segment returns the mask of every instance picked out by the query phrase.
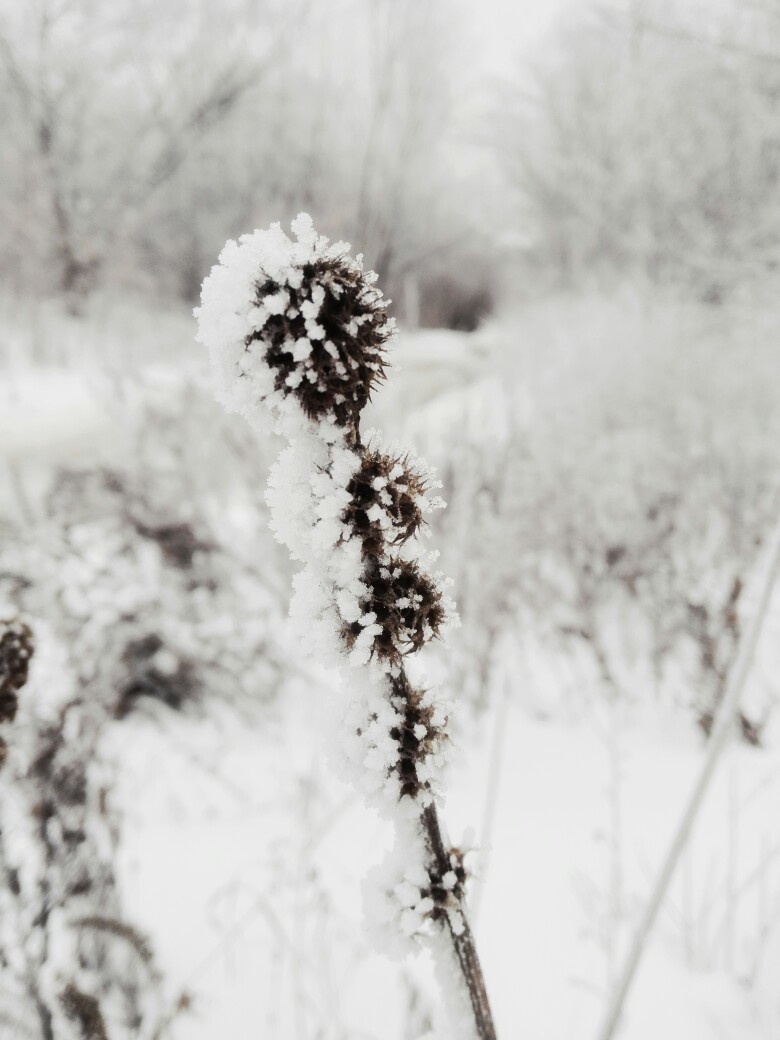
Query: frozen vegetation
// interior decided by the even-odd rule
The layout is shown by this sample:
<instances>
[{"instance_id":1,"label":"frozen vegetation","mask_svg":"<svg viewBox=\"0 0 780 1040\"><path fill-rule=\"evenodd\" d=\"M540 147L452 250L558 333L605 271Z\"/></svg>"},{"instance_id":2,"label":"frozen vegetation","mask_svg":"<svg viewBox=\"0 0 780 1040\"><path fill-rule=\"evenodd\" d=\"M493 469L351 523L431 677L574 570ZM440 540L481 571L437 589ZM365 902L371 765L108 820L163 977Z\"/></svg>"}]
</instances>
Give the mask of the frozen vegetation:
<instances>
[{"instance_id":1,"label":"frozen vegetation","mask_svg":"<svg viewBox=\"0 0 780 1040\"><path fill-rule=\"evenodd\" d=\"M30 0L0 9L0 804L0 1039L17 1040L455 1040L492 1039L481 974L500 1040L780 1040L780 592L774 579L779 539L780 7L775 3L572 2L545 39L522 39L524 6L495 0L203 0Z\"/></svg>"},{"instance_id":2,"label":"frozen vegetation","mask_svg":"<svg viewBox=\"0 0 780 1040\"><path fill-rule=\"evenodd\" d=\"M445 334L403 333L390 349L392 377L368 419L435 461L450 505L427 518L444 568L453 575L462 623L445 648L431 644L427 673L457 706L443 788L452 838L470 853L474 926L500 1034L593 1035L706 745L705 736L741 631L751 616L777 497L771 403L777 363L767 350L758 375L740 365L745 342L761 344L766 319L735 307L715 330L704 306L579 295L504 316L470 337L451 335L449 348L465 361L441 381ZM396 964L375 951L364 930L361 882L392 847L391 829L327 763L342 753L332 717L345 692L287 626L290 567L271 534L263 487L277 444L213 404L205 360L191 343L192 324L183 316L168 319L170 354L124 376L96 360L12 367L3 413L11 431L3 484L3 595L33 624L38 646L3 775L5 814L27 796L14 779L31 760L79 779L80 799L61 810L102 852L85 852L101 908L123 931L97 933L118 966L106 1012L115 1031L126 1013L129 979L141 985L144 1028L184 1039L230 1035L418 1037L434 1026L439 990L421 958ZM774 1037L779 1013L774 979L780 956L776 687L778 604L775 598L742 706L742 728L721 763L675 877L631 995L622 1036ZM24 992L40 939L26 952L25 921L4 910L6 1016L34 1031L35 1012ZM5 817L3 851L32 893L40 855L61 859ZM48 921L52 971L34 977L52 987L70 971L69 925ZM46 438L14 420L30 407L62 415ZM40 756L67 719L80 735L52 760ZM65 921L95 918L86 895L65 900ZM63 319L73 341L94 337L96 319ZM103 312L97 327L116 352L123 332ZM571 334L562 313L577 321L579 354L566 351ZM597 407L578 392L587 369ZM149 312L147 339L153 339L159 316ZM683 327L687 355L670 336ZM281 512L300 525L303 506ZM664 390L689 385L684 401Z\"/></svg>"}]
</instances>

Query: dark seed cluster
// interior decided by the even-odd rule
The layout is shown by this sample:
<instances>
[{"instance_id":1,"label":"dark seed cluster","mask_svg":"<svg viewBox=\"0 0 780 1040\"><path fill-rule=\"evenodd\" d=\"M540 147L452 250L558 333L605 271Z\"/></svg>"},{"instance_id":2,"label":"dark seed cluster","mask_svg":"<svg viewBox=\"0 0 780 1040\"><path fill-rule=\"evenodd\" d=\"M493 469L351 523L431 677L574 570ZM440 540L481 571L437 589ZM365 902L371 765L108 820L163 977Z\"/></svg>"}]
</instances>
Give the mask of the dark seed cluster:
<instances>
[{"instance_id":1,"label":"dark seed cluster","mask_svg":"<svg viewBox=\"0 0 780 1040\"><path fill-rule=\"evenodd\" d=\"M66 1017L78 1027L80 1035L85 1040L107 1040L106 1026L99 1005L98 1000L94 997L81 991L73 983L69 983L60 995L60 1001Z\"/></svg>"},{"instance_id":2,"label":"dark seed cluster","mask_svg":"<svg viewBox=\"0 0 780 1040\"><path fill-rule=\"evenodd\" d=\"M125 718L144 697L159 702L174 710L179 710L198 693L198 685L195 670L189 661L175 658L175 666L170 672L159 668L158 653L166 648L163 640L154 632L130 641L126 646L121 658L124 674L118 686L114 713L117 718Z\"/></svg>"},{"instance_id":3,"label":"dark seed cluster","mask_svg":"<svg viewBox=\"0 0 780 1040\"><path fill-rule=\"evenodd\" d=\"M16 716L18 708L18 693L27 682L30 662L34 650L32 633L29 627L18 620L0 622L0 723L12 722ZM5 740L0 737L0 768L6 759L8 746Z\"/></svg>"},{"instance_id":4,"label":"dark seed cluster","mask_svg":"<svg viewBox=\"0 0 780 1040\"><path fill-rule=\"evenodd\" d=\"M398 756L395 768L401 783L401 797L407 796L415 799L427 785L427 781L420 777L420 767L426 759L440 748L446 737L441 727L434 722L434 707L425 702L424 692L412 688L404 676L395 682L396 695L393 701L402 718L390 731L390 736L398 743Z\"/></svg>"},{"instance_id":5,"label":"dark seed cluster","mask_svg":"<svg viewBox=\"0 0 780 1040\"><path fill-rule=\"evenodd\" d=\"M302 266L302 283L299 289L267 279L257 286L256 303L262 305L264 298L284 293L289 301L281 313L272 314L261 329L246 338L245 347L250 351L256 341L266 345L265 362L276 372L275 389L285 395L294 394L307 417L316 421L331 415L341 428L356 428L357 417L369 399L373 386L384 378L385 355L384 346L392 334L393 324L386 311L387 303L356 264L343 255L314 259ZM324 330L322 338L313 338L307 330L306 307L316 290L325 292L314 322ZM302 338L311 341L311 351L302 360L295 357L292 347Z\"/></svg>"},{"instance_id":6,"label":"dark seed cluster","mask_svg":"<svg viewBox=\"0 0 780 1040\"><path fill-rule=\"evenodd\" d=\"M192 567L197 553L211 548L208 544L200 540L188 523L171 523L151 525L136 520L135 527L140 535L157 543L165 561L171 566L185 571Z\"/></svg>"},{"instance_id":7,"label":"dark seed cluster","mask_svg":"<svg viewBox=\"0 0 780 1040\"><path fill-rule=\"evenodd\" d=\"M447 619L441 592L434 581L412 561L394 559L385 566L374 565L367 568L361 579L368 588L368 594L360 603L364 613L372 613L382 630L375 636L372 651L379 658L398 664L404 654L413 653L438 634ZM352 646L364 628L359 621L344 627L343 636L348 646Z\"/></svg>"},{"instance_id":8,"label":"dark seed cluster","mask_svg":"<svg viewBox=\"0 0 780 1040\"><path fill-rule=\"evenodd\" d=\"M345 488L352 498L342 518L362 541L364 557L378 559L383 555L386 544L397 546L416 535L424 522L420 504L427 487L425 478L414 470L407 457L399 458L365 448L361 452L361 466ZM392 523L390 528L382 528L375 511L379 506Z\"/></svg>"},{"instance_id":9,"label":"dark seed cluster","mask_svg":"<svg viewBox=\"0 0 780 1040\"><path fill-rule=\"evenodd\" d=\"M102 817L106 812L105 794L90 789L88 774L95 742L94 718L82 713L83 704L73 700L64 706L58 716L41 727L37 735L37 750L30 764L26 779L32 783L36 799L30 806L31 816L36 821L39 840L56 879L57 897L61 902L96 891L105 890L113 884L112 866L98 855L88 832L88 820L98 812Z\"/></svg>"},{"instance_id":10,"label":"dark seed cluster","mask_svg":"<svg viewBox=\"0 0 780 1040\"><path fill-rule=\"evenodd\" d=\"M449 852L449 869L443 871L438 867L430 868L428 872L429 878L429 886L421 890L422 898L429 897L434 905L427 915L431 920L438 921L447 916L448 910L459 910L462 906L466 881L468 875L464 863L464 857L462 851L457 848L451 848ZM454 875L455 881L454 885L445 885L445 877L450 873Z\"/></svg>"},{"instance_id":11,"label":"dark seed cluster","mask_svg":"<svg viewBox=\"0 0 780 1040\"><path fill-rule=\"evenodd\" d=\"M18 620L9 622L0 622L0 678L0 722L12 721L15 717L17 708L17 693L27 682L30 661L33 653L32 633L28 626Z\"/></svg>"}]
</instances>

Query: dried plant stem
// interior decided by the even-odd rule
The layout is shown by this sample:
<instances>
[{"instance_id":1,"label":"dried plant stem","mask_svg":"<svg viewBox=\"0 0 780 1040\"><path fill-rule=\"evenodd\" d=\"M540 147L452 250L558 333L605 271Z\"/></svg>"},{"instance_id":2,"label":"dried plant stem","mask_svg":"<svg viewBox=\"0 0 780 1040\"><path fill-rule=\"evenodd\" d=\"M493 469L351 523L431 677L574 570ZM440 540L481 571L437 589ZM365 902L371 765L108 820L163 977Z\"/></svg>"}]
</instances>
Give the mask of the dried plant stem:
<instances>
[{"instance_id":1,"label":"dried plant stem","mask_svg":"<svg viewBox=\"0 0 780 1040\"><path fill-rule=\"evenodd\" d=\"M671 842L617 981L601 1028L597 1040L612 1040L616 1033L627 997L659 911L721 755L732 733L743 690L751 671L756 649L765 621L780 567L780 521L775 528L767 555L766 568L754 617L742 641L723 697L716 713L705 758Z\"/></svg>"},{"instance_id":2,"label":"dried plant stem","mask_svg":"<svg viewBox=\"0 0 780 1040\"><path fill-rule=\"evenodd\" d=\"M447 739L447 712L431 690L416 689L407 678L402 662L439 634L454 610L445 582L427 569L432 557L417 540L428 512L444 504L430 492L441 484L407 452L361 440L360 415L389 363L385 351L395 328L374 279L343 243L332 244L316 234L310 217L301 213L291 225L296 241L287 238L278 224L228 244L203 287L199 337L212 352L219 400L261 426L259 404L290 443L270 474L268 497L274 531L303 565L291 611L304 638L318 644L332 660L366 670L366 689L353 672L349 692L356 691L342 734L345 764L364 785L364 792L397 818L399 843L409 842L394 864L417 879L383 889L382 924L396 920L404 940L446 927L473 1012L474 1034L481 1040L495 1040L495 1032L475 944L464 911L466 872L461 851L445 843L434 801L435 778ZM409 813L419 822L416 834L408 831ZM470 1024L468 1009L460 1012Z\"/></svg>"},{"instance_id":3,"label":"dried plant stem","mask_svg":"<svg viewBox=\"0 0 780 1040\"><path fill-rule=\"evenodd\" d=\"M490 762L483 808L481 830L479 842L482 851L481 858L480 885L476 888L471 901L472 913L472 921L477 919L482 895L489 866L494 831L496 822L504 759L504 751L507 743L508 717L512 689L510 678L506 675L496 712L493 732L490 749Z\"/></svg>"},{"instance_id":4,"label":"dried plant stem","mask_svg":"<svg viewBox=\"0 0 780 1040\"><path fill-rule=\"evenodd\" d=\"M473 1012L476 1031L480 1040L496 1040L496 1034L484 980L473 935L464 908L460 908L463 919L463 930L457 935L448 919L447 925L457 959L469 996ZM432 866L441 874L450 869L448 851L443 840L436 804L431 803L421 811L421 821Z\"/></svg>"}]
</instances>

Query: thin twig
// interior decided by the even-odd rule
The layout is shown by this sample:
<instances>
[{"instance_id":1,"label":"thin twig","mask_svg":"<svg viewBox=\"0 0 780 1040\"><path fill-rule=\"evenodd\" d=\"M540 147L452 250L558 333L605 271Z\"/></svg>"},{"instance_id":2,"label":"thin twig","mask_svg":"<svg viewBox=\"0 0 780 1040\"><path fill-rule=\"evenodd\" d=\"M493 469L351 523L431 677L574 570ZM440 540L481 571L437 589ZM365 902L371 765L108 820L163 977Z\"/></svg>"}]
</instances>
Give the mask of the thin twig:
<instances>
[{"instance_id":1,"label":"thin twig","mask_svg":"<svg viewBox=\"0 0 780 1040\"><path fill-rule=\"evenodd\" d=\"M715 717L706 756L677 827L624 963L598 1036L598 1040L611 1040L615 1035L627 997L656 919L713 775L715 768L732 732L743 689L750 674L756 649L765 621L780 566L780 521L772 536L768 554L767 565L755 614L742 642L724 695Z\"/></svg>"},{"instance_id":2,"label":"thin twig","mask_svg":"<svg viewBox=\"0 0 780 1040\"><path fill-rule=\"evenodd\" d=\"M468 991L474 1017L477 1034L481 1040L496 1040L496 1034L484 980L473 936L465 912L465 908L460 907L463 920L463 930L457 935L448 917L448 928L461 972ZM435 804L431 803L422 810L421 821L425 834L429 854L437 870L442 874L450 869L449 855L442 837L440 824Z\"/></svg>"},{"instance_id":3,"label":"thin twig","mask_svg":"<svg viewBox=\"0 0 780 1040\"><path fill-rule=\"evenodd\" d=\"M479 844L482 850L482 857L480 877L480 885L476 888L472 902L472 919L476 922L480 898L488 868L496 819L508 724L508 713L511 691L509 676L507 675L500 697L495 720L494 731L491 743L490 760L482 818L482 826Z\"/></svg>"}]
</instances>

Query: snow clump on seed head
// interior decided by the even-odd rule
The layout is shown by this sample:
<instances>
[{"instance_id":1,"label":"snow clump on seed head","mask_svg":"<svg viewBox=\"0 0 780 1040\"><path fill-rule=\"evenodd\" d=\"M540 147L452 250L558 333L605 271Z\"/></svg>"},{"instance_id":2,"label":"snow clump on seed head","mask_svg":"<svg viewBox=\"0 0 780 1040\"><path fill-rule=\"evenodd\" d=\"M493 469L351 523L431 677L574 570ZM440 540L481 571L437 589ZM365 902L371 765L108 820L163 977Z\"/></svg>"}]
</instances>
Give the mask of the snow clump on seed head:
<instances>
[{"instance_id":1,"label":"snow clump on seed head","mask_svg":"<svg viewBox=\"0 0 780 1040\"><path fill-rule=\"evenodd\" d=\"M228 410L239 412L255 425L264 426L259 402L265 403L276 422L293 413L292 402L308 420L335 428L332 433L355 431L359 414L367 402L375 385L384 378L385 347L395 334L394 320L387 315L387 302L374 284L377 275L363 270L362 256L350 257L348 244L316 235L309 215L301 214L292 222L293 240L283 232L279 223L228 242L202 288L201 307L194 311L199 323L198 340L208 347L215 376L216 396Z\"/></svg>"}]
</instances>

